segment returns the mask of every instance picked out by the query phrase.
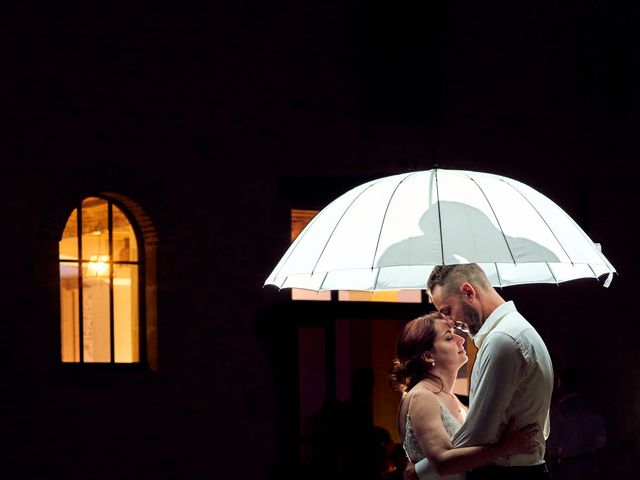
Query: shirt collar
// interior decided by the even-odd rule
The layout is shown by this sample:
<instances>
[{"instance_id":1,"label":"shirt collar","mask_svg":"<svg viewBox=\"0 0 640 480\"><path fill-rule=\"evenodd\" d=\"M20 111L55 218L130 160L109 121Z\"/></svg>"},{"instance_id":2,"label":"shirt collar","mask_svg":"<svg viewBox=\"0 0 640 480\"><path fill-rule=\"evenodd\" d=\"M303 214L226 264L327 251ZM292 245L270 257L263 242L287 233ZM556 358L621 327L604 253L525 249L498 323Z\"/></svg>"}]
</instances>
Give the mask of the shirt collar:
<instances>
[{"instance_id":1,"label":"shirt collar","mask_svg":"<svg viewBox=\"0 0 640 480\"><path fill-rule=\"evenodd\" d=\"M477 348L480 348L485 338L490 331L497 326L501 319L509 313L517 311L513 301L508 301L496 308L485 321L479 331L473 336L473 341Z\"/></svg>"}]
</instances>

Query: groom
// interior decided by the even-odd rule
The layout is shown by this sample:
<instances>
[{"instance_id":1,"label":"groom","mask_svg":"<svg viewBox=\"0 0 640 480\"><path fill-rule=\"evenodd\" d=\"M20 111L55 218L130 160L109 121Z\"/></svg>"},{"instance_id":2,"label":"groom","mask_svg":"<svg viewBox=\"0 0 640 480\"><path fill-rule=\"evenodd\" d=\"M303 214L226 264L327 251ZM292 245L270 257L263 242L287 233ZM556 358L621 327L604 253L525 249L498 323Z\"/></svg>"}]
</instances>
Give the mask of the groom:
<instances>
[{"instance_id":1,"label":"groom","mask_svg":"<svg viewBox=\"0 0 640 480\"><path fill-rule=\"evenodd\" d=\"M469 413L465 422L452 440L454 447L496 443L510 418L514 417L519 427L534 422L539 426L537 437L538 448L535 453L516 455L501 459L494 464L467 472L467 480L527 480L550 479L544 459L545 442L549 432L549 410L553 385L553 371L550 356L542 339L530 323L517 311L513 302L506 302L491 285L483 270L476 264L435 266L428 280L428 289L432 303L449 321L466 323L478 351L471 376ZM427 462L423 460L405 470L405 480L419 478L426 480L425 472Z\"/></svg>"}]
</instances>

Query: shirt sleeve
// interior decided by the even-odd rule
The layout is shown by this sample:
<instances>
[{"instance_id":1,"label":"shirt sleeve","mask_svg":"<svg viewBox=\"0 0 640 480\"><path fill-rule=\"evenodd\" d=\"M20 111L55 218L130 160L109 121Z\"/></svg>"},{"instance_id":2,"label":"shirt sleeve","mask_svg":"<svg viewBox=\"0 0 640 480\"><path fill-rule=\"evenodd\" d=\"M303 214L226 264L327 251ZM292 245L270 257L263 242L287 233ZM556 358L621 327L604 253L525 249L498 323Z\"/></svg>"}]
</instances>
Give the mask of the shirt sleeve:
<instances>
[{"instance_id":1,"label":"shirt sleeve","mask_svg":"<svg viewBox=\"0 0 640 480\"><path fill-rule=\"evenodd\" d=\"M437 472L430 461L426 457L415 464L415 470L419 480L437 480L441 479Z\"/></svg>"},{"instance_id":2,"label":"shirt sleeve","mask_svg":"<svg viewBox=\"0 0 640 480\"><path fill-rule=\"evenodd\" d=\"M506 413L512 397L521 379L525 369L526 361L515 340L507 334L500 332L495 332L485 339L484 351L478 361L473 368L478 380L470 406L468 415L465 422L452 439L454 447L480 445L494 443L498 440L504 425L508 420Z\"/></svg>"}]
</instances>

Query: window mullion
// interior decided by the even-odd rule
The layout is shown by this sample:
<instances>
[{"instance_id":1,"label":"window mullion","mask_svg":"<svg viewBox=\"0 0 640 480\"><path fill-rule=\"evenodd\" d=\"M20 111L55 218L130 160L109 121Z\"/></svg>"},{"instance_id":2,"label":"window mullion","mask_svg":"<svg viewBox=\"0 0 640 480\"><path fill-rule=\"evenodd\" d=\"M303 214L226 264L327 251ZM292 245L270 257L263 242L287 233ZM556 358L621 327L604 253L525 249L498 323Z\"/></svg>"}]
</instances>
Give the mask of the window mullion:
<instances>
[{"instance_id":1,"label":"window mullion","mask_svg":"<svg viewBox=\"0 0 640 480\"><path fill-rule=\"evenodd\" d=\"M79 362L84 364L84 310L83 287L83 263L82 240L82 202L80 202L77 208L77 220L78 254L78 290L79 304L78 308L79 336L78 342L79 346Z\"/></svg>"},{"instance_id":2,"label":"window mullion","mask_svg":"<svg viewBox=\"0 0 640 480\"><path fill-rule=\"evenodd\" d=\"M113 219L112 202L108 201L108 223L109 263L109 310L110 332L110 363L115 363L114 346L114 336L115 332L114 325L114 275L113 252Z\"/></svg>"}]
</instances>

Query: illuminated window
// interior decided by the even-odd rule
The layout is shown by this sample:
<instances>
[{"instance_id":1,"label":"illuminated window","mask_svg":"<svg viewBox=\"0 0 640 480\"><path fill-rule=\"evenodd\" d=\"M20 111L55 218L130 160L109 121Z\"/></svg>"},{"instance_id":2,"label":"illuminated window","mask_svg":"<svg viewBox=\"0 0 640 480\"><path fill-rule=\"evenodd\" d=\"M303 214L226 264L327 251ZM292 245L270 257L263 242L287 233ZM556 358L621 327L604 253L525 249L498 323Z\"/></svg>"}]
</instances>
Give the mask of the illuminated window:
<instances>
[{"instance_id":1,"label":"illuminated window","mask_svg":"<svg viewBox=\"0 0 640 480\"><path fill-rule=\"evenodd\" d=\"M370 302L411 303L422 303L422 293L418 290L395 290L372 292L362 291L340 290L338 296L338 301ZM311 210L293 209L291 212L291 240L293 241L318 212L317 210ZM319 292L294 288L292 290L292 300L299 300L327 301L331 300L331 291L325 291Z\"/></svg>"},{"instance_id":2,"label":"illuminated window","mask_svg":"<svg viewBox=\"0 0 640 480\"><path fill-rule=\"evenodd\" d=\"M128 215L109 199L90 197L83 200L68 218L59 246L61 317L61 358L64 363L140 363L140 279L142 263L138 237Z\"/></svg>"}]
</instances>

